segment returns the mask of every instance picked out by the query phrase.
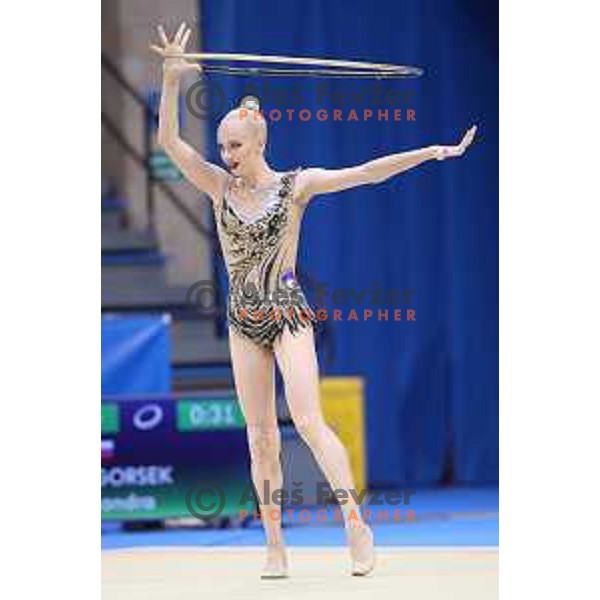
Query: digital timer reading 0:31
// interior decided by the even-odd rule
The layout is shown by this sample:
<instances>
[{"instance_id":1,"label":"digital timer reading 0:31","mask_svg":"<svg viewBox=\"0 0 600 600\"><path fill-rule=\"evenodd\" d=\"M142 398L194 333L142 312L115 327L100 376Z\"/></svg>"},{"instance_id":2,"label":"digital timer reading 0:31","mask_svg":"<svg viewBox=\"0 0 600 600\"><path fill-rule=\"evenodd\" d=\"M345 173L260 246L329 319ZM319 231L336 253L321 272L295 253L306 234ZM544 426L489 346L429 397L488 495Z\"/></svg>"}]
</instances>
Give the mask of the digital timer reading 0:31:
<instances>
[{"instance_id":1,"label":"digital timer reading 0:31","mask_svg":"<svg viewBox=\"0 0 600 600\"><path fill-rule=\"evenodd\" d=\"M224 400L180 400L177 404L177 427L179 431L191 431L217 429L241 429L245 427L245 421L237 401L233 398Z\"/></svg>"}]
</instances>

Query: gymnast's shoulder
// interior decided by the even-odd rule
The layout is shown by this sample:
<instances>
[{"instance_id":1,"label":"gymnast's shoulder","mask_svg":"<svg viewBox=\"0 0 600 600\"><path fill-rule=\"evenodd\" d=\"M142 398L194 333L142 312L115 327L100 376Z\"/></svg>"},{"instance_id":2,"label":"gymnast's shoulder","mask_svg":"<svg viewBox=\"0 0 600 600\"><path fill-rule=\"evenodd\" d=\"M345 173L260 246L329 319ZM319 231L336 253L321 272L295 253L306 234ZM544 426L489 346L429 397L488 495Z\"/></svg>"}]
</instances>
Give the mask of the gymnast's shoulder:
<instances>
[{"instance_id":1,"label":"gymnast's shoulder","mask_svg":"<svg viewBox=\"0 0 600 600\"><path fill-rule=\"evenodd\" d=\"M318 195L332 193L371 183L370 176L363 164L355 166L337 169L327 169L319 167L310 167L299 169L296 174L294 199L298 204L306 204L314 197Z\"/></svg>"}]
</instances>

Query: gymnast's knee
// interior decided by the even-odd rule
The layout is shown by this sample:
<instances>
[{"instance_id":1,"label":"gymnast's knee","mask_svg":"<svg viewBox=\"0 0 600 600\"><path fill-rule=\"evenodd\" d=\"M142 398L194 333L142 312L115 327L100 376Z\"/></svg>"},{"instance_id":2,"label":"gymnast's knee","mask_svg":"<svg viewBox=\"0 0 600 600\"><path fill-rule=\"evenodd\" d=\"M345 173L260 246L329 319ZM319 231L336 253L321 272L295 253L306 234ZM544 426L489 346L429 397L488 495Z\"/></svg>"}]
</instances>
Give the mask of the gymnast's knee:
<instances>
[{"instance_id":1,"label":"gymnast's knee","mask_svg":"<svg viewBox=\"0 0 600 600\"><path fill-rule=\"evenodd\" d=\"M304 415L298 416L293 419L296 430L302 439L309 445L317 442L324 429L326 429L327 425L322 416L317 414L312 415Z\"/></svg>"},{"instance_id":2,"label":"gymnast's knee","mask_svg":"<svg viewBox=\"0 0 600 600\"><path fill-rule=\"evenodd\" d=\"M251 425L247 425L247 433L250 456L253 463L273 463L278 462L281 448L281 439L279 430L277 426Z\"/></svg>"}]
</instances>

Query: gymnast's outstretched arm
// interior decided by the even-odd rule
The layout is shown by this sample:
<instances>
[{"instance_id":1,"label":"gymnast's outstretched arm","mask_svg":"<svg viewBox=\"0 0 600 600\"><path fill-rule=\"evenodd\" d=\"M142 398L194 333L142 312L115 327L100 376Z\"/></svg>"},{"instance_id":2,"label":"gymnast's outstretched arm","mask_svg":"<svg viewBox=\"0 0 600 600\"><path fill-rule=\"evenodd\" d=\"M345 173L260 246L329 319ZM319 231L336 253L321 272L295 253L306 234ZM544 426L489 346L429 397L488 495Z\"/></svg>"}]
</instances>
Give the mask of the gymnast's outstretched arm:
<instances>
[{"instance_id":1,"label":"gymnast's outstretched arm","mask_svg":"<svg viewBox=\"0 0 600 600\"><path fill-rule=\"evenodd\" d=\"M459 144L454 146L431 146L420 149L384 156L353 167L332 170L319 168L307 168L298 175L296 196L306 203L312 196L339 191L363 185L380 183L395 175L433 159L440 160L461 156L472 142L477 129L475 125L468 130Z\"/></svg>"},{"instance_id":2,"label":"gymnast's outstretched arm","mask_svg":"<svg viewBox=\"0 0 600 600\"><path fill-rule=\"evenodd\" d=\"M180 79L183 74L190 71L201 71L201 66L181 59L169 57L173 54L183 53L191 35L191 31L183 22L170 43L162 26L157 27L162 46L150 45L152 50L164 58L163 69L163 83L159 114L158 143L189 181L202 191L209 195L214 200L219 197L227 175L224 169L205 160L199 153L179 136L178 102Z\"/></svg>"}]
</instances>

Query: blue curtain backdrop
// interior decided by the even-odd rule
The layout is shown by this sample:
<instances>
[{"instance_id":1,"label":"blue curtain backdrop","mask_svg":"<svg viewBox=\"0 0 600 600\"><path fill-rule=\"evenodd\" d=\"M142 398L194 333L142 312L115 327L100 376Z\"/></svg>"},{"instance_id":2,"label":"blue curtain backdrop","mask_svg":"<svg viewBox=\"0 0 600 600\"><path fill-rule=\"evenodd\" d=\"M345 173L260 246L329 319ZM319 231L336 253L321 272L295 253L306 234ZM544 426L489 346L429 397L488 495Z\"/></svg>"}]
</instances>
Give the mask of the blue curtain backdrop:
<instances>
[{"instance_id":1,"label":"blue curtain backdrop","mask_svg":"<svg viewBox=\"0 0 600 600\"><path fill-rule=\"evenodd\" d=\"M373 3L366 0L340 1L205 0L201 5L201 38L203 51L330 57L416 65L426 69L421 79L379 82L386 91L392 89L411 100L382 105L318 97L324 83L344 91L372 89L374 81L242 77L208 74L207 78L224 88L229 110L254 86L266 109L309 108L314 117L309 121L283 119L270 125L268 160L275 170L314 166L339 169L385 155L433 144L455 144L470 124L479 124L478 140L463 159L428 163L384 183L315 198L305 214L300 251L300 268L333 288L416 290L409 307L416 309L416 322L355 321L329 322L335 336L335 359L325 374L363 374L367 382L366 414L369 482L373 485L434 484L449 476L459 483L496 482L498 475L498 74L497 3L474 0L418 0ZM396 108L416 110L416 121L370 121L319 122L314 116L318 108L351 110ZM208 122L208 157L216 162L215 119ZM367 305L349 302L335 305L346 313L353 307L361 312ZM330 310L334 304L328 297L323 305ZM272 90L284 90L277 99ZM388 307L408 308L395 302Z\"/></svg>"}]
</instances>

